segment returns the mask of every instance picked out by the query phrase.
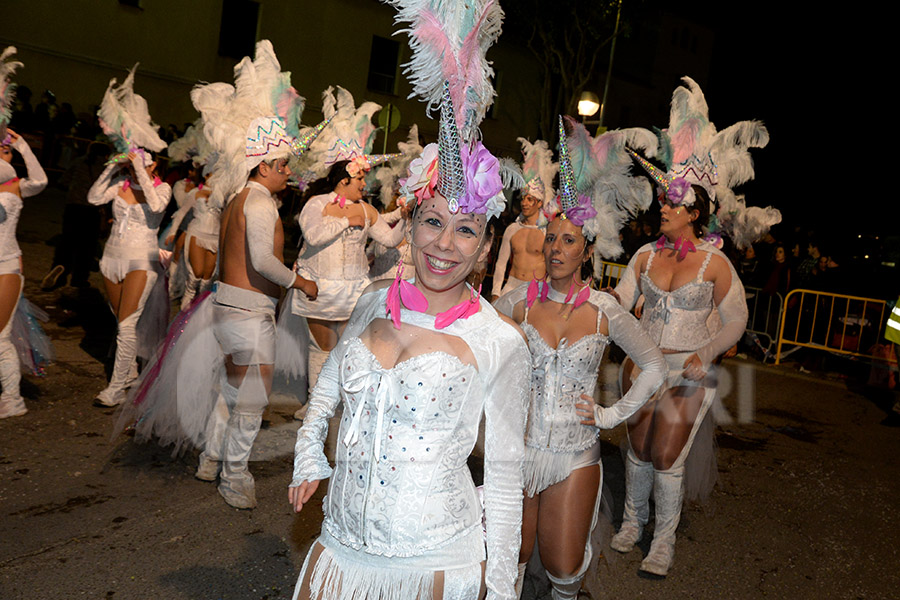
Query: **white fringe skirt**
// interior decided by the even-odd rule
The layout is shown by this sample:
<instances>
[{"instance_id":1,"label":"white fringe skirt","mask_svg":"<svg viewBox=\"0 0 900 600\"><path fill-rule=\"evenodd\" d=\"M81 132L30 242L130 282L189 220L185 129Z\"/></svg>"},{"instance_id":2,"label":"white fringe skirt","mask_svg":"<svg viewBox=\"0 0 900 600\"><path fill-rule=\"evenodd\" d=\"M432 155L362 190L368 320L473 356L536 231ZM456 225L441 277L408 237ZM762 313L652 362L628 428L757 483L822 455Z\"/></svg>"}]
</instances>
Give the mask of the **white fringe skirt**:
<instances>
[{"instance_id":1,"label":"white fringe skirt","mask_svg":"<svg viewBox=\"0 0 900 600\"><path fill-rule=\"evenodd\" d=\"M293 600L297 600L312 556L318 543L323 548L310 574L310 598L317 600L428 600L433 598L435 573L444 573L444 588L441 600L477 600L482 584L482 563L485 559L485 547L481 527L447 546L430 551L423 555L410 557L395 557L372 554L343 545L324 529L317 541L310 549L303 566L294 591Z\"/></svg>"}]
</instances>

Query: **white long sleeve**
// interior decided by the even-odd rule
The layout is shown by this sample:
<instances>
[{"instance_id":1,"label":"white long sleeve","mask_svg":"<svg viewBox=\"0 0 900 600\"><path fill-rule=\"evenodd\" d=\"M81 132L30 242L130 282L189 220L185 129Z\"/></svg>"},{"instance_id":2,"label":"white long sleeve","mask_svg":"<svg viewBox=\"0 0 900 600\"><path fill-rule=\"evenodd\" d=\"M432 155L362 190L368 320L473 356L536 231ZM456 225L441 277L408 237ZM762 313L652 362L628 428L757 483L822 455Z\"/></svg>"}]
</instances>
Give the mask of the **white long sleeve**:
<instances>
[{"instance_id":1,"label":"white long sleeve","mask_svg":"<svg viewBox=\"0 0 900 600\"><path fill-rule=\"evenodd\" d=\"M403 222L392 228L383 218L379 218L373 225L368 228L368 235L375 241L389 248L394 248L401 242L406 232L407 223Z\"/></svg>"},{"instance_id":2,"label":"white long sleeve","mask_svg":"<svg viewBox=\"0 0 900 600\"><path fill-rule=\"evenodd\" d=\"M120 165L116 163L109 163L99 177L92 185L87 194L87 199L90 204L97 205L102 205L110 202L117 196L119 189L119 185L125 178L120 175Z\"/></svg>"},{"instance_id":3,"label":"white long sleeve","mask_svg":"<svg viewBox=\"0 0 900 600\"><path fill-rule=\"evenodd\" d=\"M278 217L274 200L255 190L251 189L244 203L243 210L246 226L246 236L252 267L265 278L283 287L288 288L292 287L296 279L295 273L281 262L273 253L273 237Z\"/></svg>"},{"instance_id":4,"label":"white long sleeve","mask_svg":"<svg viewBox=\"0 0 900 600\"><path fill-rule=\"evenodd\" d=\"M622 348L640 369L640 373L624 396L610 407L594 406L594 414L596 426L602 429L610 429L619 425L641 408L663 383L667 370L666 364L662 353L640 326L639 322L610 296L604 294L602 309L608 321L609 337Z\"/></svg>"},{"instance_id":5,"label":"white long sleeve","mask_svg":"<svg viewBox=\"0 0 900 600\"><path fill-rule=\"evenodd\" d=\"M695 351L705 367L711 364L714 359L728 350L738 342L745 332L748 319L748 309L743 285L729 261L723 257L729 268L728 272L730 276L727 294L717 306L722 326L720 330L702 347Z\"/></svg>"},{"instance_id":6,"label":"white long sleeve","mask_svg":"<svg viewBox=\"0 0 900 600\"><path fill-rule=\"evenodd\" d=\"M322 204L309 200L298 217L298 223L301 228L305 242L314 246L323 246L337 239L349 226L349 220L345 217L323 216L322 211Z\"/></svg>"},{"instance_id":7,"label":"white long sleeve","mask_svg":"<svg viewBox=\"0 0 900 600\"><path fill-rule=\"evenodd\" d=\"M27 177L19 180L19 194L22 199L36 195L45 189L48 182L47 176L40 163L28 145L24 138L20 137L11 146L22 155L27 171Z\"/></svg>"},{"instance_id":8,"label":"white long sleeve","mask_svg":"<svg viewBox=\"0 0 900 600\"><path fill-rule=\"evenodd\" d=\"M152 212L159 213L164 212L171 198L172 189L169 184L162 182L157 185L151 179L140 161L136 159L133 164L137 181L140 186L146 203Z\"/></svg>"},{"instance_id":9,"label":"white long sleeve","mask_svg":"<svg viewBox=\"0 0 900 600\"><path fill-rule=\"evenodd\" d=\"M641 294L637 281L639 275L636 270L637 266L638 257L653 246L648 243L637 251L629 262L624 272L615 288L615 292L619 297L619 302L626 311L631 311Z\"/></svg>"},{"instance_id":10,"label":"white long sleeve","mask_svg":"<svg viewBox=\"0 0 900 600\"><path fill-rule=\"evenodd\" d=\"M187 193L178 210L174 213L170 230L171 232L176 233L180 227L182 222L194 207L197 201L197 196L196 191L199 189L195 187L191 191Z\"/></svg>"}]
</instances>

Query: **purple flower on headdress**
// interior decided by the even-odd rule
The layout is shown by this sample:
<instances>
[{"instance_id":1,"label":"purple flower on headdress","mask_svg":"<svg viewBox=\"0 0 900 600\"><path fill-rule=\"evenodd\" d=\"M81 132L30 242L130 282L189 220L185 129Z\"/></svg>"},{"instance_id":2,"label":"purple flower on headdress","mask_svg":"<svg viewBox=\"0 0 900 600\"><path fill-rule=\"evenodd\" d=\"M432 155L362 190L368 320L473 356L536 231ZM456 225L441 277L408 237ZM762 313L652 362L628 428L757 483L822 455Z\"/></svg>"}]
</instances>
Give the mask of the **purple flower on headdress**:
<instances>
[{"instance_id":1,"label":"purple flower on headdress","mask_svg":"<svg viewBox=\"0 0 900 600\"><path fill-rule=\"evenodd\" d=\"M459 202L461 210L466 213L487 213L487 202L502 190L502 184L499 172L499 160L485 148L481 142L477 142L471 150L464 144L460 149L460 154L465 172L466 192Z\"/></svg>"},{"instance_id":2,"label":"purple flower on headdress","mask_svg":"<svg viewBox=\"0 0 900 600\"><path fill-rule=\"evenodd\" d=\"M578 204L565 212L565 217L575 225L581 227L587 221L594 217L597 213L593 206L590 198L582 194L578 194Z\"/></svg>"},{"instance_id":3,"label":"purple flower on headdress","mask_svg":"<svg viewBox=\"0 0 900 600\"><path fill-rule=\"evenodd\" d=\"M668 200L675 204L681 204L685 198L685 196L691 188L691 184L686 179L679 177L675 177L670 181L666 196Z\"/></svg>"}]
</instances>

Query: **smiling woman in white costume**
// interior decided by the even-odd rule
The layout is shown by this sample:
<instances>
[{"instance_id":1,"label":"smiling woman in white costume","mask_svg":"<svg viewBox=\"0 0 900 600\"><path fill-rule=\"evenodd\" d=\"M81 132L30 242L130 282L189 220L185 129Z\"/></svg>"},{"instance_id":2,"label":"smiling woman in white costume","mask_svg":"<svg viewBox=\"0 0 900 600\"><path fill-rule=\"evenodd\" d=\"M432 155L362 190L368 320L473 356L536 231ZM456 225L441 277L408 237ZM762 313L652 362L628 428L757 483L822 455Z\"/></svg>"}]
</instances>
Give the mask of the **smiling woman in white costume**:
<instances>
[{"instance_id":1,"label":"smiling woman in white costume","mask_svg":"<svg viewBox=\"0 0 900 600\"><path fill-rule=\"evenodd\" d=\"M454 78L451 85L435 82L436 89L425 88L423 96L441 103L440 144L424 148L423 156L412 163L403 192L417 206L412 218L411 245L416 279L376 282L362 295L338 344L325 363L310 399L308 415L298 435L289 500L299 512L323 479L331 477L322 533L310 550L295 589L294 598L363 598L401 600L451 599L474 600L486 592L489 599L513 599L520 538L524 422L530 360L523 334L511 321L499 315L465 280L488 251L487 221L504 209L498 161L475 139L476 128L493 93L488 82L489 67L483 62L475 79ZM481 415L485 417L485 465L484 512L465 462L475 445ZM499 32L500 8L492 3L471 3L472 19L492 41ZM344 405L334 469L322 453L328 422L338 404ZM410 20L415 31L420 18L444 23L444 18L422 7L412 15L401 9L401 18ZM445 34L463 39L470 32L450 30ZM455 113L451 96L461 101Z\"/></svg>"}]
</instances>

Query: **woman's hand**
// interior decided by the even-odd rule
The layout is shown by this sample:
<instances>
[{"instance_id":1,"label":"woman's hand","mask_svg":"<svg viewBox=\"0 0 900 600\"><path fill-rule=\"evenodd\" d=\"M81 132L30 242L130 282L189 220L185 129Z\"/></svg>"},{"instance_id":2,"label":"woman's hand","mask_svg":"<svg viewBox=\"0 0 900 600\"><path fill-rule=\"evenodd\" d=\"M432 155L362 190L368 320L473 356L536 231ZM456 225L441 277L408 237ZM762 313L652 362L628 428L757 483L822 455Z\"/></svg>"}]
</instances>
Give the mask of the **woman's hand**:
<instances>
[{"instance_id":1,"label":"woman's hand","mask_svg":"<svg viewBox=\"0 0 900 600\"><path fill-rule=\"evenodd\" d=\"M7 134L9 135L10 139L10 146L13 146L20 138L20 136L11 129L7 128Z\"/></svg>"},{"instance_id":2,"label":"woman's hand","mask_svg":"<svg viewBox=\"0 0 900 600\"><path fill-rule=\"evenodd\" d=\"M297 283L295 287L305 294L310 301L316 300L318 292L317 284L312 280L308 280L298 275L297 278Z\"/></svg>"},{"instance_id":3,"label":"woman's hand","mask_svg":"<svg viewBox=\"0 0 900 600\"><path fill-rule=\"evenodd\" d=\"M597 405L594 401L593 397L583 394L579 397L586 402L582 403L580 402L575 404L577 415L582 418L581 424L591 426L596 426L596 419L594 410Z\"/></svg>"},{"instance_id":4,"label":"woman's hand","mask_svg":"<svg viewBox=\"0 0 900 600\"><path fill-rule=\"evenodd\" d=\"M706 375L706 371L703 367L702 362L696 353L694 353L687 358L683 364L684 370L683 375L686 379L694 381L701 381Z\"/></svg>"},{"instance_id":5,"label":"woman's hand","mask_svg":"<svg viewBox=\"0 0 900 600\"><path fill-rule=\"evenodd\" d=\"M293 487L289 487L288 493L289 497L289 501L292 505L296 513L299 513L317 489L319 484L319 480L302 482L299 486Z\"/></svg>"}]
</instances>

